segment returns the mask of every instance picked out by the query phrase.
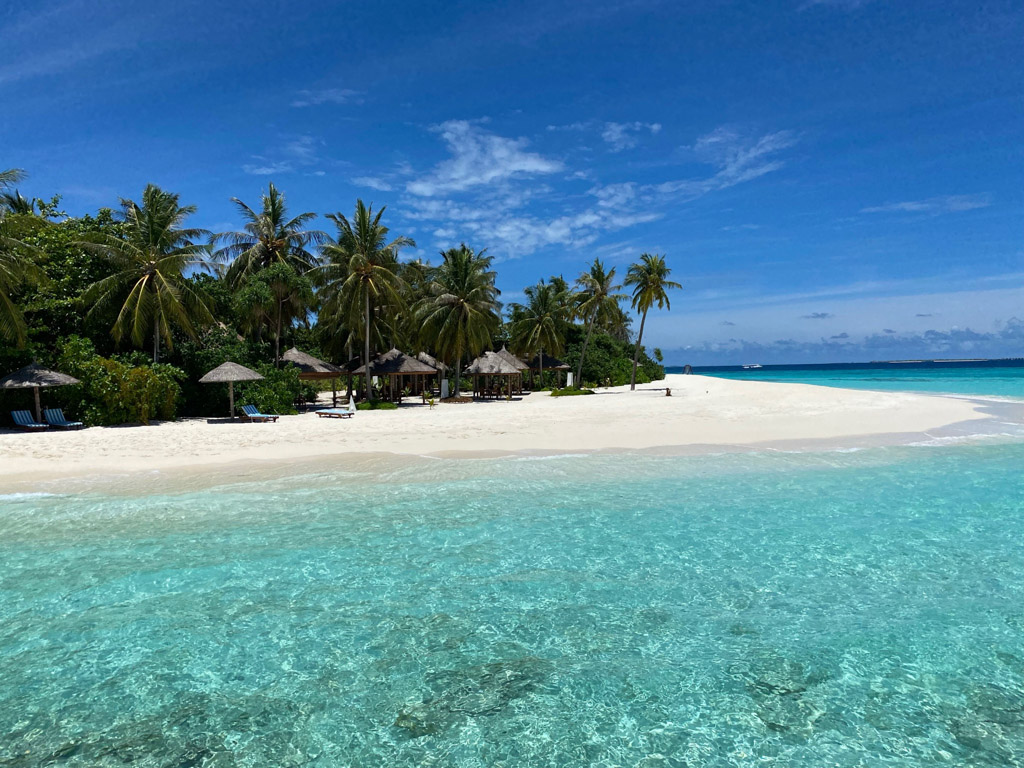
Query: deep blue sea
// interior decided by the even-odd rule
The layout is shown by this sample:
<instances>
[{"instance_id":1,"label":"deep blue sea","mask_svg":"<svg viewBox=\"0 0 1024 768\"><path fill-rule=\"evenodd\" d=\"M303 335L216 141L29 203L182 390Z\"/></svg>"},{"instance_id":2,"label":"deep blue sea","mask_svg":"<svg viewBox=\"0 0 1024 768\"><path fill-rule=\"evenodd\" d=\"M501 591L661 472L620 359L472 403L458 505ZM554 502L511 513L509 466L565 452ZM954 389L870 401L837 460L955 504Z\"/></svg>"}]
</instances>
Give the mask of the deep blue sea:
<instances>
[{"instance_id":1,"label":"deep blue sea","mask_svg":"<svg viewBox=\"0 0 1024 768\"><path fill-rule=\"evenodd\" d=\"M933 361L781 366L766 366L754 369L743 369L739 366L703 367L694 368L695 373L733 379L744 379L813 384L846 388L988 396L1003 398L1024 399L1024 359L962 362ZM681 373L683 368L669 367L668 372Z\"/></svg>"},{"instance_id":2,"label":"deep blue sea","mask_svg":"<svg viewBox=\"0 0 1024 768\"><path fill-rule=\"evenodd\" d=\"M317 472L175 492L93 491L76 495L25 495L0 497L0 766L216 766L700 767L739 766L1024 766L1024 443L874 448L855 452L725 454L689 457L606 455L468 460L343 461Z\"/></svg>"}]
</instances>

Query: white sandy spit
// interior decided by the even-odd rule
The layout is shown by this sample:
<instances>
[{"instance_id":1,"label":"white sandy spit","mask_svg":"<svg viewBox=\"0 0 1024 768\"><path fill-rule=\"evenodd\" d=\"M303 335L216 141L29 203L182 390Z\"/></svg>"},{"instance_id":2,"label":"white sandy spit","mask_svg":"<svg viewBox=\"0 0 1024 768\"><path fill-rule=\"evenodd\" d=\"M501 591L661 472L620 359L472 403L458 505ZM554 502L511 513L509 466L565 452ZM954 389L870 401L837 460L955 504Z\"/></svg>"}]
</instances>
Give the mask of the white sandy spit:
<instances>
[{"instance_id":1,"label":"white sandy spit","mask_svg":"<svg viewBox=\"0 0 1024 768\"><path fill-rule=\"evenodd\" d=\"M153 425L87 429L74 432L0 433L0 480L13 481L62 476L138 472L189 467L208 468L240 461L288 461L348 453L446 454L451 452L496 453L528 451L561 452L696 446L752 446L789 441L839 440L877 435L920 434L965 421L990 418L965 399L887 392L860 391L796 384L728 380L702 376L669 375L665 381L641 386L633 393L626 387L599 389L596 395L560 398L537 392L514 400L438 405L432 410L416 401L396 411L361 412L346 420L320 418L312 413L283 417L275 424L230 423L225 420L190 419ZM671 387L673 397L665 397L665 386Z\"/></svg>"}]
</instances>

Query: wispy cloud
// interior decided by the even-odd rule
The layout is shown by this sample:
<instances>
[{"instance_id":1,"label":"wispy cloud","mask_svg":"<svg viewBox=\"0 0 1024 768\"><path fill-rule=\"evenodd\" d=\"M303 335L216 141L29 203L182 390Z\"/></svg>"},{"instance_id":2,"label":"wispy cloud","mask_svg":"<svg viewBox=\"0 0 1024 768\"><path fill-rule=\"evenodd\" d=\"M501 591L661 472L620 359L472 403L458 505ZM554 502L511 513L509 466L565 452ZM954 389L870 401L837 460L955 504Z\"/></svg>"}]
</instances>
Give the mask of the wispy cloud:
<instances>
[{"instance_id":1,"label":"wispy cloud","mask_svg":"<svg viewBox=\"0 0 1024 768\"><path fill-rule=\"evenodd\" d=\"M358 185L380 191L393 191L393 186L389 182L381 178L373 176L361 176L352 178L352 182Z\"/></svg>"},{"instance_id":2,"label":"wispy cloud","mask_svg":"<svg viewBox=\"0 0 1024 768\"><path fill-rule=\"evenodd\" d=\"M301 135L286 142L281 148L270 156L266 155L257 155L252 158L253 162L242 164L242 171L248 174L262 176L292 173L300 169L308 171L320 162L318 151L323 142L315 137L308 135ZM313 175L323 175L322 171L312 170Z\"/></svg>"},{"instance_id":3,"label":"wispy cloud","mask_svg":"<svg viewBox=\"0 0 1024 768\"><path fill-rule=\"evenodd\" d=\"M437 165L430 173L406 183L406 191L418 196L431 197L513 179L554 173L563 169L562 162L525 149L529 142L524 138L508 138L486 131L477 123L464 120L452 120L441 124L434 129L447 144L451 157Z\"/></svg>"},{"instance_id":4,"label":"wispy cloud","mask_svg":"<svg viewBox=\"0 0 1024 768\"><path fill-rule=\"evenodd\" d=\"M338 88L328 88L316 90L300 90L291 104L292 107L299 108L315 106L326 104L337 104L358 103L362 102L362 95L360 91Z\"/></svg>"},{"instance_id":5,"label":"wispy cloud","mask_svg":"<svg viewBox=\"0 0 1024 768\"><path fill-rule=\"evenodd\" d=\"M933 215L962 212L984 208L992 205L987 195L946 195L921 200L897 202L862 208L860 213L913 213Z\"/></svg>"},{"instance_id":6,"label":"wispy cloud","mask_svg":"<svg viewBox=\"0 0 1024 768\"><path fill-rule=\"evenodd\" d=\"M815 312L801 316L802 319L815 320L821 320L830 319L834 317L834 315L830 313L826 312Z\"/></svg>"},{"instance_id":7,"label":"wispy cloud","mask_svg":"<svg viewBox=\"0 0 1024 768\"><path fill-rule=\"evenodd\" d=\"M638 142L638 133L647 132L654 135L660 132L662 128L661 124L639 122L625 123L609 122L604 125L601 135L602 139L608 144L612 152L618 152L635 147Z\"/></svg>"}]
</instances>

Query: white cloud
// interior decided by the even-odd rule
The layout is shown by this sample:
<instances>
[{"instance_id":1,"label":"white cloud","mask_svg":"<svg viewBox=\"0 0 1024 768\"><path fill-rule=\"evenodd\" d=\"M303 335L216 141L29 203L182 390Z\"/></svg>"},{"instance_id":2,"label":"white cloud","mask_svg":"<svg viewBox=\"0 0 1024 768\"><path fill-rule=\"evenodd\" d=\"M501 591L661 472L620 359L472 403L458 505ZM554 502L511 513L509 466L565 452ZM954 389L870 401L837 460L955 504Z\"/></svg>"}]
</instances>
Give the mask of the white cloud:
<instances>
[{"instance_id":1,"label":"white cloud","mask_svg":"<svg viewBox=\"0 0 1024 768\"><path fill-rule=\"evenodd\" d=\"M988 197L983 195L948 195L913 201L906 201L868 207L861 209L861 213L917 213L935 215L968 211L988 207L991 203Z\"/></svg>"},{"instance_id":2,"label":"white cloud","mask_svg":"<svg viewBox=\"0 0 1024 768\"><path fill-rule=\"evenodd\" d=\"M355 90L336 88L316 90L302 90L298 92L295 99L291 102L291 106L298 108L330 104L336 104L357 103L361 102L361 93Z\"/></svg>"},{"instance_id":3,"label":"white cloud","mask_svg":"<svg viewBox=\"0 0 1024 768\"><path fill-rule=\"evenodd\" d=\"M441 162L428 175L407 182L406 191L418 196L429 197L455 192L461 192L477 186L492 184L512 179L553 173L562 170L563 163L526 150L528 142L525 138L506 138L484 130L477 124L462 120L450 120L435 128L448 146L451 157Z\"/></svg>"},{"instance_id":4,"label":"white cloud","mask_svg":"<svg viewBox=\"0 0 1024 768\"><path fill-rule=\"evenodd\" d=\"M603 140L609 145L612 152L619 152L636 146L638 142L637 133L648 132L652 135L659 133L662 127L660 123L647 123L639 122L625 123L609 122L604 125L601 135Z\"/></svg>"},{"instance_id":5,"label":"white cloud","mask_svg":"<svg viewBox=\"0 0 1024 768\"><path fill-rule=\"evenodd\" d=\"M362 176L352 178L352 182L357 185L366 187L380 191L391 191L393 188L390 183L378 177L370 176Z\"/></svg>"},{"instance_id":6,"label":"white cloud","mask_svg":"<svg viewBox=\"0 0 1024 768\"><path fill-rule=\"evenodd\" d=\"M286 142L280 150L272 154L277 156L272 158L262 155L253 156L254 162L243 164L242 169L245 173L253 175L275 175L295 172L298 168L307 169L319 163L318 148L323 142L315 137L308 135L300 135ZM311 171L315 175L324 175L324 171Z\"/></svg>"}]
</instances>

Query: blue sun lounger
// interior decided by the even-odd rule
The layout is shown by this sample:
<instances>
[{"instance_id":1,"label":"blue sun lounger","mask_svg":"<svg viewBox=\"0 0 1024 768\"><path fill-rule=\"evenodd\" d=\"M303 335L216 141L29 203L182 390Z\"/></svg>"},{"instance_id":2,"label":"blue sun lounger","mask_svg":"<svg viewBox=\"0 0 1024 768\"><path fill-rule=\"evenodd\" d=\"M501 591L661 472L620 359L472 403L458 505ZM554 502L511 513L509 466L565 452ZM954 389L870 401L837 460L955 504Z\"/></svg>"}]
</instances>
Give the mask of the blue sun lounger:
<instances>
[{"instance_id":1,"label":"blue sun lounger","mask_svg":"<svg viewBox=\"0 0 1024 768\"><path fill-rule=\"evenodd\" d=\"M61 429L80 429L85 425L81 422L75 421L68 421L64 415L62 409L57 408L55 409L44 409L44 419L50 426Z\"/></svg>"},{"instance_id":2,"label":"blue sun lounger","mask_svg":"<svg viewBox=\"0 0 1024 768\"><path fill-rule=\"evenodd\" d=\"M23 430L30 431L41 431L50 428L47 424L35 422L30 412L26 410L11 411L11 416L15 426Z\"/></svg>"},{"instance_id":3,"label":"blue sun lounger","mask_svg":"<svg viewBox=\"0 0 1024 768\"><path fill-rule=\"evenodd\" d=\"M276 415L270 415L261 413L254 405L246 405L241 407L242 414L242 418L250 421L259 422L276 422L280 416Z\"/></svg>"}]
</instances>

